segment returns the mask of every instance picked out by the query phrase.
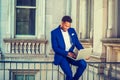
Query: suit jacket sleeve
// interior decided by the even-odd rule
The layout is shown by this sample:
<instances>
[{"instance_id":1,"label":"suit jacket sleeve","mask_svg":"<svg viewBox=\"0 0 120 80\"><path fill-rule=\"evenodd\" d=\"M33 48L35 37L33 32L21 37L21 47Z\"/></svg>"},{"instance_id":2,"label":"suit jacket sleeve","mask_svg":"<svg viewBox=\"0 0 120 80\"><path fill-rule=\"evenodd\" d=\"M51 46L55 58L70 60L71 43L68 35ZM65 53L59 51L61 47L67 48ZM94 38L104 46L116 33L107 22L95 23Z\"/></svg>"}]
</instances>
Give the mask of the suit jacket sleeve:
<instances>
[{"instance_id":1,"label":"suit jacket sleeve","mask_svg":"<svg viewBox=\"0 0 120 80\"><path fill-rule=\"evenodd\" d=\"M66 50L60 48L56 37L56 33L55 32L51 32L51 37L52 49L53 49L55 53L66 57L68 55L68 51L64 51Z\"/></svg>"},{"instance_id":2,"label":"suit jacket sleeve","mask_svg":"<svg viewBox=\"0 0 120 80\"><path fill-rule=\"evenodd\" d=\"M74 29L75 35L75 45L78 50L83 49L84 48L80 42L77 35L75 30Z\"/></svg>"}]
</instances>

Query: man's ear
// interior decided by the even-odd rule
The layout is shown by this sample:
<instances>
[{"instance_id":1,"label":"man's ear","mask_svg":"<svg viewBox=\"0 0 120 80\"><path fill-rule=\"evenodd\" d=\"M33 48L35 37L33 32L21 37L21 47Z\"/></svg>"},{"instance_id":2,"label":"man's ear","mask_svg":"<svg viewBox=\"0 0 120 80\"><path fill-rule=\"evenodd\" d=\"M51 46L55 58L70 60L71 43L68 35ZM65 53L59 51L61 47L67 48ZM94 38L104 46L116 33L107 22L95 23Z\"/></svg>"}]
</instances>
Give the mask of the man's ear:
<instances>
[{"instance_id":1,"label":"man's ear","mask_svg":"<svg viewBox=\"0 0 120 80\"><path fill-rule=\"evenodd\" d=\"M63 22L61 22L61 26L63 26Z\"/></svg>"}]
</instances>

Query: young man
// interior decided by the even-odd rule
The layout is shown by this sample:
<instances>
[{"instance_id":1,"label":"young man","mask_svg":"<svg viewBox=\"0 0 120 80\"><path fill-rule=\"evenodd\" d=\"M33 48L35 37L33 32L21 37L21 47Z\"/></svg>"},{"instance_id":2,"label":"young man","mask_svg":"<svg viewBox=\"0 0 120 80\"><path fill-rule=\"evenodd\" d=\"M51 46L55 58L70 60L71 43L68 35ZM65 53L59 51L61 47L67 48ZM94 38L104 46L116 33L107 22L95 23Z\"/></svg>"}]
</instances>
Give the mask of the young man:
<instances>
[{"instance_id":1,"label":"young man","mask_svg":"<svg viewBox=\"0 0 120 80\"><path fill-rule=\"evenodd\" d=\"M79 50L82 49L83 49L83 47L79 41L76 33L74 29L72 28L71 27L72 20L70 16L64 16L62 19L61 23L57 28L52 31L51 32L51 37L52 47L55 53L54 60L54 64L56 65L60 65L61 69L63 70L66 75L66 80L78 80L80 76L81 76L85 69L87 65L85 61L86 60L80 60L76 61L72 59L68 58L68 56L71 57L76 58L76 56L73 51L75 47ZM75 74L74 75L73 77L72 71L70 65L71 64L78 67Z\"/></svg>"}]
</instances>

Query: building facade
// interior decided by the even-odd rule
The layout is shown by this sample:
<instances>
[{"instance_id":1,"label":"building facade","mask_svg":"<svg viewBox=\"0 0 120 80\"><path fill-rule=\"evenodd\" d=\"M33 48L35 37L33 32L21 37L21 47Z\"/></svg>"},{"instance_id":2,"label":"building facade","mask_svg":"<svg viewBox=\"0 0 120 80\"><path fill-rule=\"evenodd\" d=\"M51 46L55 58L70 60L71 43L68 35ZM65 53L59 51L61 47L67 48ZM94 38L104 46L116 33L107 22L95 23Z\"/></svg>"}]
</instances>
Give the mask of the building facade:
<instances>
[{"instance_id":1,"label":"building facade","mask_svg":"<svg viewBox=\"0 0 120 80\"><path fill-rule=\"evenodd\" d=\"M120 30L120 22L119 24L120 17L120 6L119 8L120 1L118 0L58 0L8 0L0 0L0 38L1 60L8 60L15 61L19 60L30 61L53 61L54 52L52 50L51 45L50 32L60 24L61 20L61 18L65 15L69 15L72 17L73 21L72 26L77 32L79 38L81 42L85 48L90 47L94 48L93 49L94 54L92 55L90 61L94 61L119 62L120 60Z\"/></svg>"}]
</instances>

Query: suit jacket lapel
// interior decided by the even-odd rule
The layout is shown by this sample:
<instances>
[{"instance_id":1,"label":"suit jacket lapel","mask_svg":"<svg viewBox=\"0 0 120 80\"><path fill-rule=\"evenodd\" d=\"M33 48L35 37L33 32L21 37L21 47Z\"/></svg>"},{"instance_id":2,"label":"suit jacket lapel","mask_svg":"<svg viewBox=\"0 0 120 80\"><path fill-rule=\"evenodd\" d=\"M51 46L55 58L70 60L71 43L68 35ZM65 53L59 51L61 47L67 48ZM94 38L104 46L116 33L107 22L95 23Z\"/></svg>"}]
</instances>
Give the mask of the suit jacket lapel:
<instances>
[{"instance_id":1,"label":"suit jacket lapel","mask_svg":"<svg viewBox=\"0 0 120 80\"><path fill-rule=\"evenodd\" d=\"M70 41L73 46L73 39L71 29L68 29L68 32L70 37Z\"/></svg>"},{"instance_id":2,"label":"suit jacket lapel","mask_svg":"<svg viewBox=\"0 0 120 80\"><path fill-rule=\"evenodd\" d=\"M58 34L60 35L58 36L60 41L60 43L63 47L65 50L65 44L63 36L59 25Z\"/></svg>"}]
</instances>

